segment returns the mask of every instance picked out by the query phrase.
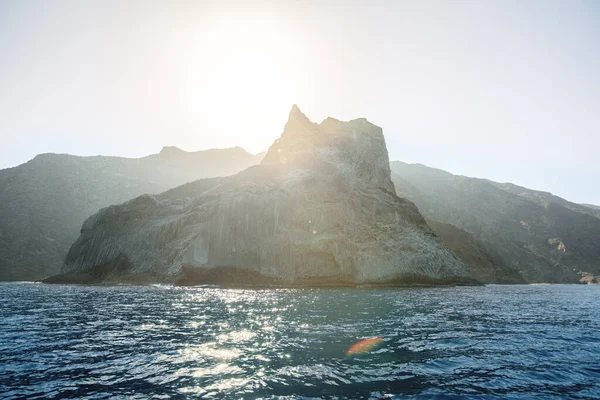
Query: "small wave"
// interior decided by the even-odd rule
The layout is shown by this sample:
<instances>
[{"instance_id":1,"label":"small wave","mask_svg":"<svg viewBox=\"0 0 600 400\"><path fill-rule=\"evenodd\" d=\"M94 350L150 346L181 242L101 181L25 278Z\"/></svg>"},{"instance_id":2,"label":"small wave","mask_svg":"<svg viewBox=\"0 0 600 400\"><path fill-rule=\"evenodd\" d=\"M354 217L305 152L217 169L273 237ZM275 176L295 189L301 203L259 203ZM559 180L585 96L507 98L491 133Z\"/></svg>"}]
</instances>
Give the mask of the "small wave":
<instances>
[{"instance_id":1,"label":"small wave","mask_svg":"<svg viewBox=\"0 0 600 400\"><path fill-rule=\"evenodd\" d=\"M600 359L600 319L596 318L600 303L600 287L569 285L528 285L404 290L267 290L255 291L231 289L209 290L182 289L168 284L116 287L103 286L33 285L26 283L0 284L0 398L129 398L134 392L139 398L197 396L204 398L403 398L420 397L564 399L567 394L575 398L600 398L600 372L594 360ZM353 357L345 356L348 349L362 338L385 337L380 349L372 349Z\"/></svg>"}]
</instances>

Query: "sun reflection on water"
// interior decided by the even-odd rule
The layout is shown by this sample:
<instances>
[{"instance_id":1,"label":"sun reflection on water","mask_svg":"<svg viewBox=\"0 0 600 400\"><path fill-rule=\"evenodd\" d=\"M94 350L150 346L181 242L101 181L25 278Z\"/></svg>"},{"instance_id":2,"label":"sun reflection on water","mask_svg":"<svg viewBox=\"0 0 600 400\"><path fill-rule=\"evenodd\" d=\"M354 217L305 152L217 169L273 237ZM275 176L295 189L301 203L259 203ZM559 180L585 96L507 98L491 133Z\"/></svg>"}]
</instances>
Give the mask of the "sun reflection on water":
<instances>
[{"instance_id":1,"label":"sun reflection on water","mask_svg":"<svg viewBox=\"0 0 600 400\"><path fill-rule=\"evenodd\" d=\"M458 395L499 393L541 398L563 398L565 393L578 393L582 399L599 397L597 364L600 326L596 314L600 306L597 288L557 286L550 287L484 287L425 290L230 290L213 288L73 287L68 289L79 296L67 296L61 286L29 285L22 295L9 291L2 299L7 318L0 318L0 355L5 369L0 368L0 387L20 386L2 397L90 397L132 397L132 390L144 398L160 393L173 398L284 398L290 394L305 398L384 398L384 393L431 395L442 389ZM386 338L377 349L377 339L359 346L356 358L345 356L350 347L363 338ZM532 305L525 316L521 311L523 301ZM5 291L19 285L4 285ZM121 304L135 304L124 309ZM65 385L67 379L75 389Z\"/></svg>"}]
</instances>

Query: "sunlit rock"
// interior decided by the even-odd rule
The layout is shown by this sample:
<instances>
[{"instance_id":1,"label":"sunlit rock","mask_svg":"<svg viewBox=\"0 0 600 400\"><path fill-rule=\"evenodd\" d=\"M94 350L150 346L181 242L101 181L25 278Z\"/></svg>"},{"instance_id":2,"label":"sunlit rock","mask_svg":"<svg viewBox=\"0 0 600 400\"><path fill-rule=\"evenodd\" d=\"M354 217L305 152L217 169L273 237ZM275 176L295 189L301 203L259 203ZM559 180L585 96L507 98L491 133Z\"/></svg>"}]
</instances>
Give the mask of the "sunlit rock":
<instances>
[{"instance_id":1,"label":"sunlit rock","mask_svg":"<svg viewBox=\"0 0 600 400\"><path fill-rule=\"evenodd\" d=\"M63 268L63 274L51 281L94 282L175 282L183 284L220 283L227 284L326 285L442 283L473 283L465 267L432 232L414 205L396 195L390 176L388 157L382 130L365 119L344 122L329 118L319 124L313 123L294 105L281 137L273 143L261 164L230 177L196 181L156 196L142 196L121 205L103 209L85 222L79 238L71 248Z\"/></svg>"}]
</instances>

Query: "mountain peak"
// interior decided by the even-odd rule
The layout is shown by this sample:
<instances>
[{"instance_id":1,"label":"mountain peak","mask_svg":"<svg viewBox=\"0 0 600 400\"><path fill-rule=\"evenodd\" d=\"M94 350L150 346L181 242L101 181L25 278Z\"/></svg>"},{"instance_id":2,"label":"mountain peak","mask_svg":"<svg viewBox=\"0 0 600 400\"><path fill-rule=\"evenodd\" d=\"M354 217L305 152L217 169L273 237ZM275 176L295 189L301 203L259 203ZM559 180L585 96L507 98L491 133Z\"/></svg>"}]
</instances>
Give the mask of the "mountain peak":
<instances>
[{"instance_id":1,"label":"mountain peak","mask_svg":"<svg viewBox=\"0 0 600 400\"><path fill-rule=\"evenodd\" d=\"M390 176L387 150L384 137L381 128L370 123L365 118L348 121L342 121L332 118L327 118L323 123L319 124L312 122L294 104L290 113L289 119L280 138L273 143L261 164L280 164L285 170L312 170L318 173L324 170L336 170L343 176L366 180L375 186L384 188L390 192L394 191Z\"/></svg>"},{"instance_id":2,"label":"mountain peak","mask_svg":"<svg viewBox=\"0 0 600 400\"><path fill-rule=\"evenodd\" d=\"M160 152L159 155L164 156L177 156L186 153L185 151L175 146L163 146L163 147Z\"/></svg>"},{"instance_id":3,"label":"mountain peak","mask_svg":"<svg viewBox=\"0 0 600 400\"><path fill-rule=\"evenodd\" d=\"M293 104L290 113L290 115L295 114L303 114L299 108L296 104Z\"/></svg>"},{"instance_id":4,"label":"mountain peak","mask_svg":"<svg viewBox=\"0 0 600 400\"><path fill-rule=\"evenodd\" d=\"M291 108L288 119L288 124L292 123L307 124L311 124L310 120L308 118L299 108L295 103Z\"/></svg>"}]
</instances>

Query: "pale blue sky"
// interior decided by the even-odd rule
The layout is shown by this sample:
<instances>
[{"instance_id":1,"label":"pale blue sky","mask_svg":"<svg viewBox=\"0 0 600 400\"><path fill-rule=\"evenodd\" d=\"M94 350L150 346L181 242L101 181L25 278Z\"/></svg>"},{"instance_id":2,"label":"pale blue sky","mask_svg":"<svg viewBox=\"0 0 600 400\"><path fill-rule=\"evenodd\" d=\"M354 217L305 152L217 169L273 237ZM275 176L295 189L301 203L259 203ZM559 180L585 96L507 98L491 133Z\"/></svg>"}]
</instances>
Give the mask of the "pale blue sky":
<instances>
[{"instance_id":1,"label":"pale blue sky","mask_svg":"<svg viewBox=\"0 0 600 400\"><path fill-rule=\"evenodd\" d=\"M190 151L216 147L242 146L251 152L264 151L281 132L292 103L297 103L310 119L320 121L329 115L341 119L365 117L384 129L391 160L418 162L459 174L510 182L554 193L573 201L600 204L600 163L596 160L600 145L600 7L599 1L246 1L0 1L0 168L15 166L43 152L137 156L158 152L163 145L174 145Z\"/></svg>"}]
</instances>

